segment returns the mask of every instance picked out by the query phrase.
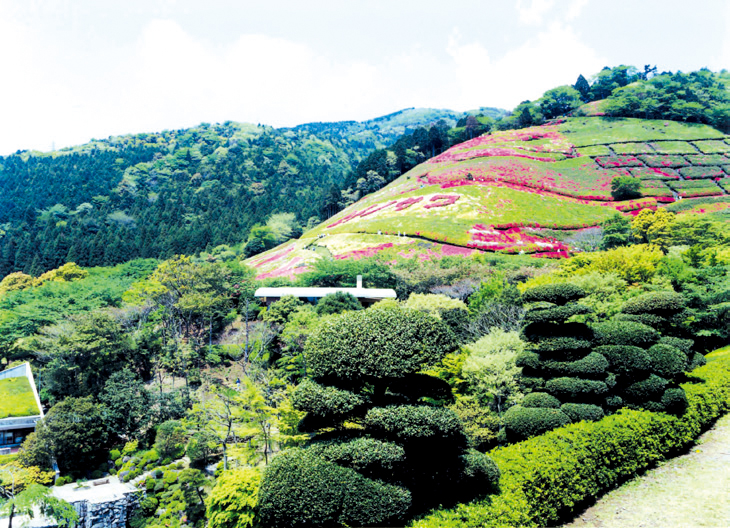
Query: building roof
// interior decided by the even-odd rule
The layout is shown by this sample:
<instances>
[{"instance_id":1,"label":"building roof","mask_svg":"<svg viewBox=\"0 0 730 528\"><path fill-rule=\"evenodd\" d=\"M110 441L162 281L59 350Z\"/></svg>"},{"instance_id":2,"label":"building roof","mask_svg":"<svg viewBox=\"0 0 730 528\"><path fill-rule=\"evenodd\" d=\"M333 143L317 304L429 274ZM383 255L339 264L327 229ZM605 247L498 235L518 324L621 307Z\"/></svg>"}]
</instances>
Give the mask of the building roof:
<instances>
[{"instance_id":1,"label":"building roof","mask_svg":"<svg viewBox=\"0 0 730 528\"><path fill-rule=\"evenodd\" d=\"M34 425L35 421L43 416L42 408L31 370L30 364L26 362L21 365L0 372L0 429L15 429Z\"/></svg>"},{"instance_id":2,"label":"building roof","mask_svg":"<svg viewBox=\"0 0 730 528\"><path fill-rule=\"evenodd\" d=\"M320 298L338 292L351 293L354 297L362 299L376 299L397 298L396 292L392 289L336 287L263 287L256 289L254 296L259 297L270 298L288 295L301 298Z\"/></svg>"}]
</instances>

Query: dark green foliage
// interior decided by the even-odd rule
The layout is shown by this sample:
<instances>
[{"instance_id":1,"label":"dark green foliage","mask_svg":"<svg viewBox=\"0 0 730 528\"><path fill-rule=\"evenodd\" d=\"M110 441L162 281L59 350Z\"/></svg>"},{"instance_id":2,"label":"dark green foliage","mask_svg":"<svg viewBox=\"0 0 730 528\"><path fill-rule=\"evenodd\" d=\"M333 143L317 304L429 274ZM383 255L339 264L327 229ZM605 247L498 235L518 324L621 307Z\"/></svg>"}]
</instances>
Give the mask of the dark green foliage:
<instances>
[{"instance_id":1,"label":"dark green foliage","mask_svg":"<svg viewBox=\"0 0 730 528\"><path fill-rule=\"evenodd\" d=\"M545 323L531 323L524 328L523 333L525 339L532 342L536 342L546 338L564 337L590 341L593 339L593 330L583 323L565 323L561 324Z\"/></svg>"},{"instance_id":2,"label":"dark green foliage","mask_svg":"<svg viewBox=\"0 0 730 528\"><path fill-rule=\"evenodd\" d=\"M320 300L318 302L315 308L316 313L320 315L327 315L338 314L347 311L354 311L361 310L362 306L355 296L349 293L340 291L335 293L327 295Z\"/></svg>"},{"instance_id":3,"label":"dark green foliage","mask_svg":"<svg viewBox=\"0 0 730 528\"><path fill-rule=\"evenodd\" d=\"M691 356L688 367L687 366L687 371L691 371L697 368L706 364L707 362L706 358L698 352L694 352Z\"/></svg>"},{"instance_id":4,"label":"dark green foliage","mask_svg":"<svg viewBox=\"0 0 730 528\"><path fill-rule=\"evenodd\" d=\"M685 308L686 302L683 295L675 292L664 291L658 292L649 292L630 299L624 303L621 311L628 314L646 314L646 313L664 316L670 315L679 312Z\"/></svg>"},{"instance_id":5,"label":"dark green foliage","mask_svg":"<svg viewBox=\"0 0 730 528\"><path fill-rule=\"evenodd\" d=\"M314 453L329 461L344 467L353 469L369 477L381 478L389 476L398 465L403 463L405 458L405 450L399 445L370 438L360 438L348 440L319 441L312 444L307 448L310 452Z\"/></svg>"},{"instance_id":6,"label":"dark green foliage","mask_svg":"<svg viewBox=\"0 0 730 528\"><path fill-rule=\"evenodd\" d=\"M305 380L296 387L291 397L292 404L296 409L310 413L314 417L334 416L341 417L349 415L368 402L367 398L362 395L331 386L322 386L311 380Z\"/></svg>"},{"instance_id":7,"label":"dark green foliage","mask_svg":"<svg viewBox=\"0 0 730 528\"><path fill-rule=\"evenodd\" d=\"M107 424L115 433L130 438L139 436L143 428L147 426L150 415L151 399L150 393L146 390L143 381L126 369L112 374L105 384L104 389L99 397L105 408Z\"/></svg>"},{"instance_id":8,"label":"dark green foliage","mask_svg":"<svg viewBox=\"0 0 730 528\"><path fill-rule=\"evenodd\" d=\"M636 403L654 400L660 397L667 385L667 380L652 373L648 378L634 383L628 386L625 390L625 395Z\"/></svg>"},{"instance_id":9,"label":"dark green foliage","mask_svg":"<svg viewBox=\"0 0 730 528\"><path fill-rule=\"evenodd\" d=\"M549 308L531 310L526 313L524 319L526 323L560 323L564 322L573 315L588 314L593 310L586 306L575 303L568 305Z\"/></svg>"},{"instance_id":10,"label":"dark green foliage","mask_svg":"<svg viewBox=\"0 0 730 528\"><path fill-rule=\"evenodd\" d=\"M666 390L662 396L661 403L664 408L665 412L672 414L679 415L684 413L688 406L688 400L685 391L681 388L671 388Z\"/></svg>"},{"instance_id":11,"label":"dark green foliage","mask_svg":"<svg viewBox=\"0 0 730 528\"><path fill-rule=\"evenodd\" d=\"M629 219L617 213L615 216L605 221L602 225L604 235L599 249L604 250L627 245L629 243L630 231L630 225L631 223Z\"/></svg>"},{"instance_id":12,"label":"dark green foliage","mask_svg":"<svg viewBox=\"0 0 730 528\"><path fill-rule=\"evenodd\" d=\"M563 376L589 378L603 377L610 364L605 357L599 353L592 352L581 359L574 361L542 361L541 368L555 376Z\"/></svg>"},{"instance_id":13,"label":"dark green foliage","mask_svg":"<svg viewBox=\"0 0 730 528\"><path fill-rule=\"evenodd\" d=\"M616 395L612 395L605 398L604 403L604 407L608 410L617 410L625 404L622 397Z\"/></svg>"},{"instance_id":14,"label":"dark green foliage","mask_svg":"<svg viewBox=\"0 0 730 528\"><path fill-rule=\"evenodd\" d=\"M604 356L608 361L611 371L619 375L628 377L641 376L646 372L650 370L652 362L651 357L644 349L635 346L617 345L608 345L595 348L594 352L598 353Z\"/></svg>"},{"instance_id":15,"label":"dark green foliage","mask_svg":"<svg viewBox=\"0 0 730 528\"><path fill-rule=\"evenodd\" d=\"M668 345L679 349L683 352L689 357L692 357L693 354L692 349L695 342L691 339L685 339L669 336L664 336L659 340L659 344Z\"/></svg>"},{"instance_id":16,"label":"dark green foliage","mask_svg":"<svg viewBox=\"0 0 730 528\"><path fill-rule=\"evenodd\" d=\"M463 463L463 474L466 479L470 481L469 484L478 486L483 489L487 489L497 484L500 474L498 467L493 460L484 454L471 448L465 454L460 457Z\"/></svg>"},{"instance_id":17,"label":"dark green foliage","mask_svg":"<svg viewBox=\"0 0 730 528\"><path fill-rule=\"evenodd\" d=\"M566 403L561 406L560 410L570 418L572 422L587 421L597 421L604 417L604 411L600 406L588 404Z\"/></svg>"},{"instance_id":18,"label":"dark green foliage","mask_svg":"<svg viewBox=\"0 0 730 528\"><path fill-rule=\"evenodd\" d=\"M370 309L357 312L350 312L325 322L307 341L305 350L312 376L323 379L333 377L348 380L359 380L370 377L400 377L417 371L424 367L434 364L456 349L457 343L453 334L444 323L424 313L402 309Z\"/></svg>"},{"instance_id":19,"label":"dark green foliage","mask_svg":"<svg viewBox=\"0 0 730 528\"><path fill-rule=\"evenodd\" d=\"M652 371L658 375L667 379L672 379L687 369L687 357L683 352L676 348L668 345L656 344L648 349L648 353L652 359Z\"/></svg>"},{"instance_id":20,"label":"dark green foliage","mask_svg":"<svg viewBox=\"0 0 730 528\"><path fill-rule=\"evenodd\" d=\"M577 300L585 296L586 292L581 288L575 285L567 283L553 284L539 286L526 290L523 294L522 299L524 303L539 302L548 302L559 305L564 305L569 302Z\"/></svg>"},{"instance_id":21,"label":"dark green foliage","mask_svg":"<svg viewBox=\"0 0 730 528\"><path fill-rule=\"evenodd\" d=\"M642 347L648 347L659 341L659 333L652 328L637 322L612 320L610 321L593 325L593 329L597 345L624 345Z\"/></svg>"},{"instance_id":22,"label":"dark green foliage","mask_svg":"<svg viewBox=\"0 0 730 528\"><path fill-rule=\"evenodd\" d=\"M528 351L524 351L519 354L516 359L516 366L535 370L540 368L540 357L537 353Z\"/></svg>"},{"instance_id":23,"label":"dark green foliage","mask_svg":"<svg viewBox=\"0 0 730 528\"><path fill-rule=\"evenodd\" d=\"M627 321L636 322L654 328L662 328L667 322L666 318L658 315L646 313L644 314L630 314L620 313L613 317L613 321Z\"/></svg>"},{"instance_id":24,"label":"dark green foliage","mask_svg":"<svg viewBox=\"0 0 730 528\"><path fill-rule=\"evenodd\" d=\"M565 337L545 337L536 344L536 349L542 356L551 357L563 357L568 358L572 357L570 352L583 353L590 349L592 343L588 340Z\"/></svg>"},{"instance_id":25,"label":"dark green foliage","mask_svg":"<svg viewBox=\"0 0 730 528\"><path fill-rule=\"evenodd\" d=\"M621 175L613 178L611 182L611 195L616 200L627 200L637 198L641 196L641 180L628 175Z\"/></svg>"},{"instance_id":26,"label":"dark green foliage","mask_svg":"<svg viewBox=\"0 0 730 528\"><path fill-rule=\"evenodd\" d=\"M426 439L439 443L444 441L460 443L464 441L462 424L457 415L451 409L426 406L407 406L403 405L381 408L374 408L369 410L364 420L364 424L376 434L401 442L412 442Z\"/></svg>"},{"instance_id":27,"label":"dark green foliage","mask_svg":"<svg viewBox=\"0 0 730 528\"><path fill-rule=\"evenodd\" d=\"M531 376L523 375L519 380L520 385L524 392L535 391L540 391L544 390L545 386L545 380L543 377L535 376Z\"/></svg>"},{"instance_id":28,"label":"dark green foliage","mask_svg":"<svg viewBox=\"0 0 730 528\"><path fill-rule=\"evenodd\" d=\"M522 406L526 408L560 408L561 402L556 398L549 394L541 392L533 392L526 395L521 403Z\"/></svg>"},{"instance_id":29,"label":"dark green foliage","mask_svg":"<svg viewBox=\"0 0 730 528\"><path fill-rule=\"evenodd\" d=\"M465 310L453 308L455 309L442 310L441 315L441 320L451 329L459 343L467 343L472 337L467 327L469 323L469 312Z\"/></svg>"},{"instance_id":30,"label":"dark green foliage","mask_svg":"<svg viewBox=\"0 0 730 528\"><path fill-rule=\"evenodd\" d=\"M404 517L411 504L411 495L407 489L366 478L355 471L335 464L317 456L308 450L295 448L286 451L272 461L264 475L259 493L259 515L264 526L334 526L349 525L362 526L385 525Z\"/></svg>"},{"instance_id":31,"label":"dark green foliage","mask_svg":"<svg viewBox=\"0 0 730 528\"><path fill-rule=\"evenodd\" d=\"M552 378L546 382L545 391L555 396L562 401L566 401L577 400L581 401L594 400L608 391L608 387L604 382L570 377Z\"/></svg>"},{"instance_id":32,"label":"dark green foliage","mask_svg":"<svg viewBox=\"0 0 730 528\"><path fill-rule=\"evenodd\" d=\"M543 408L528 408L517 405L512 407L505 412L504 416L507 438L511 441L519 441L534 436L539 435L545 432L567 424L571 422L570 418L559 409Z\"/></svg>"}]
</instances>

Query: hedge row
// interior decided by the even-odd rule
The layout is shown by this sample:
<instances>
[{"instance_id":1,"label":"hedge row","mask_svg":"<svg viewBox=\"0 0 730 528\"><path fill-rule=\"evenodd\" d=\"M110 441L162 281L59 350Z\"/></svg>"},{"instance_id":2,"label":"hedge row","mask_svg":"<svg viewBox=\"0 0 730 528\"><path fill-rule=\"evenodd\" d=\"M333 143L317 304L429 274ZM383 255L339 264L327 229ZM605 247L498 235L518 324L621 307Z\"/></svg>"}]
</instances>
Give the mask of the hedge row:
<instances>
[{"instance_id":1,"label":"hedge row","mask_svg":"<svg viewBox=\"0 0 730 528\"><path fill-rule=\"evenodd\" d=\"M629 478L678 453L695 439L721 415L730 410L730 354L726 354L692 372L691 382L683 385L688 401L687 411L680 417L645 411L625 410L596 422L572 424L520 443L489 452L501 470L500 493L483 500L436 511L410 524L414 528L553 526L572 515L584 501L599 496Z\"/></svg>"}]
</instances>

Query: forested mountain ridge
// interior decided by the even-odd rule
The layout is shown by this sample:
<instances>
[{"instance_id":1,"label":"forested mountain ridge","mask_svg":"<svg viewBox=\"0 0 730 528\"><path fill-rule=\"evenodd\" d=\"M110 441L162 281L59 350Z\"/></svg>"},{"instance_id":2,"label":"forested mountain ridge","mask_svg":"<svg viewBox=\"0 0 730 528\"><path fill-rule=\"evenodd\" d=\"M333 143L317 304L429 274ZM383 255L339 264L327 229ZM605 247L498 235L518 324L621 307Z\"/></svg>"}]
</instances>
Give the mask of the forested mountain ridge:
<instances>
[{"instance_id":1,"label":"forested mountain ridge","mask_svg":"<svg viewBox=\"0 0 730 528\"><path fill-rule=\"evenodd\" d=\"M399 136L420 126L440 121L450 127L465 114L447 110L409 109L365 122L310 123L287 129L238 123L204 124L189 129L115 137L52 153L20 152L0 159L0 276L20 270L37 275L71 260L85 266L117 264L138 257L168 257L174 254L191 254L219 245L241 242L251 227L275 212L293 211L301 223L318 214L330 186L340 184L371 151L393 143ZM488 115L500 116L504 111L483 108Z\"/></svg>"}]
</instances>

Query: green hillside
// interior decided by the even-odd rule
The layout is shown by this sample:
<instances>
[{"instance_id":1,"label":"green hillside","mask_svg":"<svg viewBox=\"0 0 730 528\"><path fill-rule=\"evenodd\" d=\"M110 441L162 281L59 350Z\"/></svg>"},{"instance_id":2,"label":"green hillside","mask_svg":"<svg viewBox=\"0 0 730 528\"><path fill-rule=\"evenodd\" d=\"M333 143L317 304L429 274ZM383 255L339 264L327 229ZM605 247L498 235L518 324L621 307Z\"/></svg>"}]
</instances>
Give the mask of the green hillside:
<instances>
[{"instance_id":1,"label":"green hillside","mask_svg":"<svg viewBox=\"0 0 730 528\"><path fill-rule=\"evenodd\" d=\"M25 377L19 377L0 380L0 418L31 416L40 414L29 380Z\"/></svg>"},{"instance_id":2,"label":"green hillside","mask_svg":"<svg viewBox=\"0 0 730 528\"><path fill-rule=\"evenodd\" d=\"M459 144L421 164L378 191L365 197L295 240L248 260L262 278L292 276L307 270L309 264L321 258L360 258L380 253L429 259L438 255L467 254L479 251L532 254L537 257L565 257L575 252L574 236L600 225L618 212L628 216L672 202L688 211L691 199L714 197L711 210L718 211L730 204L726 189L730 183L730 143L727 136L708 125L628 118L574 117L531 128L490 133ZM619 175L641 180L641 198L617 201L611 195L611 181Z\"/></svg>"}]
</instances>

